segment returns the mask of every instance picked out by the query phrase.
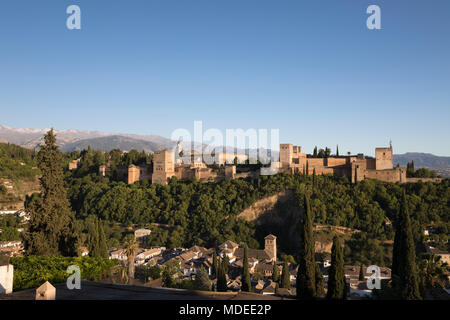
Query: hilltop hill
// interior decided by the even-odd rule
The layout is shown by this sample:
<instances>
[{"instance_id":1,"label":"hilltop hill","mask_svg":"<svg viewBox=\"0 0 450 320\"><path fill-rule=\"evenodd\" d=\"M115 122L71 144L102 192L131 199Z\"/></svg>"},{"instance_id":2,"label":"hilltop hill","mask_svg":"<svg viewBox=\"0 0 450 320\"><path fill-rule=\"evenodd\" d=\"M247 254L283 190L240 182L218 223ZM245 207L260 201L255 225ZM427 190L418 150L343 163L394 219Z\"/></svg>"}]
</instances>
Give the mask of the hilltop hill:
<instances>
[{"instance_id":1,"label":"hilltop hill","mask_svg":"<svg viewBox=\"0 0 450 320\"><path fill-rule=\"evenodd\" d=\"M39 182L37 178L39 171L36 161L36 153L32 150L27 149L13 144L8 144L0 143L0 209L23 209L23 201L25 200L25 196L33 193L39 191Z\"/></svg>"}]
</instances>

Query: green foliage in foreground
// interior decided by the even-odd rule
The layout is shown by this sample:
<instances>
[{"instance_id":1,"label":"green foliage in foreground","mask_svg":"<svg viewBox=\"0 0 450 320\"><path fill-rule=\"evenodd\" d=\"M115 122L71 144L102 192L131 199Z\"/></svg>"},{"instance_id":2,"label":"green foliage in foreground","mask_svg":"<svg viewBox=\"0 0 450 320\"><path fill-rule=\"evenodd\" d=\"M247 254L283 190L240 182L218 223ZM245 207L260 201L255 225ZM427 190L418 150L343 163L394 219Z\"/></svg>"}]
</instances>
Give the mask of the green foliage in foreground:
<instances>
[{"instance_id":1,"label":"green foliage in foreground","mask_svg":"<svg viewBox=\"0 0 450 320\"><path fill-rule=\"evenodd\" d=\"M37 164L36 159L36 152L13 144L0 143L0 177L15 180L19 179L28 180L33 180L38 173L39 175L39 170L35 168ZM2 192L2 188L0 188L0 195Z\"/></svg>"},{"instance_id":2,"label":"green foliage in foreground","mask_svg":"<svg viewBox=\"0 0 450 320\"><path fill-rule=\"evenodd\" d=\"M102 258L82 257L78 257L74 258L70 257L50 256L27 256L23 257L14 257L9 260L14 267L14 278L13 283L14 291L40 287L46 280L53 284L64 283L70 275L66 271L68 266L73 265L77 265L81 270L81 279L98 281L110 275L112 267L118 264L118 260L111 260Z\"/></svg>"}]
</instances>

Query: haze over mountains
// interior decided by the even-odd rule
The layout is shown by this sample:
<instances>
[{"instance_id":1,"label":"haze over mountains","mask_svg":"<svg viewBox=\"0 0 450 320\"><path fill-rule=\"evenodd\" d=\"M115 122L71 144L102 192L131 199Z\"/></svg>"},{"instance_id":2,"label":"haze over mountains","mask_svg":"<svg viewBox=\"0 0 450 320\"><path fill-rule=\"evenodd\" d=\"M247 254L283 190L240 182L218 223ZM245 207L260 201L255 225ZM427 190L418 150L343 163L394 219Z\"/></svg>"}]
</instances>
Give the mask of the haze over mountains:
<instances>
[{"instance_id":1,"label":"haze over mountains","mask_svg":"<svg viewBox=\"0 0 450 320\"><path fill-rule=\"evenodd\" d=\"M134 149L141 151L152 152L156 150L173 147L176 142L164 137L156 135L147 135L112 133L106 133L97 131L79 130L55 130L57 137L57 142L63 152L87 149L89 145L93 149L98 149L104 151L109 151L116 148L127 151ZM14 128L0 125L0 142L7 142L16 144L30 149L34 149L41 143L43 143L43 135L50 129ZM415 168L423 167L437 169L444 169L444 171L450 171L450 157L443 157L425 153L410 152L403 154L398 154L394 155L394 164L399 164L404 167L409 162L414 161Z\"/></svg>"}]
</instances>

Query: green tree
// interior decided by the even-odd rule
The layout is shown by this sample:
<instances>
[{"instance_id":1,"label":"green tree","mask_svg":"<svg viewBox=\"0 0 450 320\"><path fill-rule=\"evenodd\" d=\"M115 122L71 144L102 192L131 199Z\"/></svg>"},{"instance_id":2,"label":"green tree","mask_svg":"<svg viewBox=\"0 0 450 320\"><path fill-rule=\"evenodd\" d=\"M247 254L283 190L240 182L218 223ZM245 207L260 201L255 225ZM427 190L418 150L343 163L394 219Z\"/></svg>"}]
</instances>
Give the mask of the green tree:
<instances>
[{"instance_id":1,"label":"green tree","mask_svg":"<svg viewBox=\"0 0 450 320\"><path fill-rule=\"evenodd\" d=\"M99 242L99 228L98 221L96 218L91 221L90 220L88 227L88 244L89 256L94 257L100 257Z\"/></svg>"},{"instance_id":2,"label":"green tree","mask_svg":"<svg viewBox=\"0 0 450 320\"><path fill-rule=\"evenodd\" d=\"M40 150L38 153L38 166L42 173L40 180L40 185L41 197L32 203L29 208L30 216L29 228L24 235L24 244L27 254L32 255L52 255L75 256L78 254L78 237L73 228L74 216L69 204L63 178L63 160L62 155L56 144L56 138L52 128L44 137L44 145L40 145Z\"/></svg>"},{"instance_id":3,"label":"green tree","mask_svg":"<svg viewBox=\"0 0 450 320\"><path fill-rule=\"evenodd\" d=\"M306 194L304 194L303 203L304 212L300 232L301 236L299 258L299 265L297 277L297 297L301 299L310 299L314 298L316 294L315 289L316 289L315 278L315 270L314 243L312 219L309 198Z\"/></svg>"},{"instance_id":4,"label":"green tree","mask_svg":"<svg viewBox=\"0 0 450 320\"><path fill-rule=\"evenodd\" d=\"M364 272L364 266L362 263L360 266L359 279L359 281L363 281L365 279Z\"/></svg>"},{"instance_id":5,"label":"green tree","mask_svg":"<svg viewBox=\"0 0 450 320\"><path fill-rule=\"evenodd\" d=\"M172 259L172 260L165 264L164 268L163 266L162 279L163 285L164 287L173 288L176 286L175 277L178 274L179 270L179 266L180 262L176 259Z\"/></svg>"},{"instance_id":6,"label":"green tree","mask_svg":"<svg viewBox=\"0 0 450 320\"><path fill-rule=\"evenodd\" d=\"M334 236L333 241L331 257L331 265L329 269L327 299L339 300L346 299L346 292L347 292L345 276L343 256L343 250L339 238L336 236Z\"/></svg>"},{"instance_id":7,"label":"green tree","mask_svg":"<svg viewBox=\"0 0 450 320\"><path fill-rule=\"evenodd\" d=\"M242 277L242 291L249 292L250 292L252 288L251 285L249 269L248 262L248 249L246 245L244 247L243 272Z\"/></svg>"},{"instance_id":8,"label":"green tree","mask_svg":"<svg viewBox=\"0 0 450 320\"><path fill-rule=\"evenodd\" d=\"M216 277L217 278L218 262L217 258L217 254L214 250L213 255L213 273Z\"/></svg>"},{"instance_id":9,"label":"green tree","mask_svg":"<svg viewBox=\"0 0 450 320\"><path fill-rule=\"evenodd\" d=\"M138 248L138 243L137 243L134 235L129 235L126 240L124 246L125 253L127 257L128 267L128 276L129 280L133 280L134 278L135 262L135 258Z\"/></svg>"},{"instance_id":10,"label":"green tree","mask_svg":"<svg viewBox=\"0 0 450 320\"><path fill-rule=\"evenodd\" d=\"M281 288L285 288L290 289L291 287L290 278L290 274L288 264L287 262L284 262L282 271L281 280Z\"/></svg>"},{"instance_id":11,"label":"green tree","mask_svg":"<svg viewBox=\"0 0 450 320\"><path fill-rule=\"evenodd\" d=\"M108 258L108 250L106 238L103 226L103 224L100 220L99 223L99 229L98 227L99 233L99 256L103 258Z\"/></svg>"},{"instance_id":12,"label":"green tree","mask_svg":"<svg viewBox=\"0 0 450 320\"><path fill-rule=\"evenodd\" d=\"M427 289L438 288L445 288L445 285L448 279L447 276L447 268L445 264L441 261L441 257L439 256L427 253L422 255L420 261L419 265L421 284L422 291L424 297Z\"/></svg>"},{"instance_id":13,"label":"green tree","mask_svg":"<svg viewBox=\"0 0 450 320\"><path fill-rule=\"evenodd\" d=\"M228 256L226 254L222 260L222 265L224 274L227 275L229 274L229 267L230 261Z\"/></svg>"},{"instance_id":14,"label":"green tree","mask_svg":"<svg viewBox=\"0 0 450 320\"><path fill-rule=\"evenodd\" d=\"M313 153L313 158L317 158L318 156L317 146L315 146Z\"/></svg>"},{"instance_id":15,"label":"green tree","mask_svg":"<svg viewBox=\"0 0 450 320\"><path fill-rule=\"evenodd\" d=\"M272 280L275 282L279 282L279 273L276 261L273 263Z\"/></svg>"},{"instance_id":16,"label":"green tree","mask_svg":"<svg viewBox=\"0 0 450 320\"><path fill-rule=\"evenodd\" d=\"M339 157L339 148L337 144L336 149L336 156Z\"/></svg>"},{"instance_id":17,"label":"green tree","mask_svg":"<svg viewBox=\"0 0 450 320\"><path fill-rule=\"evenodd\" d=\"M211 291L211 283L208 274L203 266L201 266L198 270L194 282L194 287L196 290L207 291Z\"/></svg>"},{"instance_id":18,"label":"green tree","mask_svg":"<svg viewBox=\"0 0 450 320\"><path fill-rule=\"evenodd\" d=\"M418 272L416 262L415 248L411 225L410 219L407 206L406 194L404 190L403 190L399 216L396 226L396 230L394 242L393 257L393 262L392 273L394 286L398 292L401 299L408 300L416 300L421 299L419 285Z\"/></svg>"},{"instance_id":19,"label":"green tree","mask_svg":"<svg viewBox=\"0 0 450 320\"><path fill-rule=\"evenodd\" d=\"M322 297L325 295L323 279L323 275L321 271L320 270L319 264L316 263L315 268L315 279L316 297Z\"/></svg>"},{"instance_id":20,"label":"green tree","mask_svg":"<svg viewBox=\"0 0 450 320\"><path fill-rule=\"evenodd\" d=\"M219 263L217 279L217 291L222 292L226 292L227 290L227 282L225 273L223 269L223 263Z\"/></svg>"}]
</instances>

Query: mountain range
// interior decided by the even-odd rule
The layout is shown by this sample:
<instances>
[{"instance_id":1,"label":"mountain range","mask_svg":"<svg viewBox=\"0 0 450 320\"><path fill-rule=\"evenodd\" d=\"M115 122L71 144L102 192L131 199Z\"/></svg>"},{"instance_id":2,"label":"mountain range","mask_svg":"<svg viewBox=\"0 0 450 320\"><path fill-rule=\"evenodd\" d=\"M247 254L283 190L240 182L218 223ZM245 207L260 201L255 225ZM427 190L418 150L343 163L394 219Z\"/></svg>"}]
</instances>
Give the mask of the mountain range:
<instances>
[{"instance_id":1,"label":"mountain range","mask_svg":"<svg viewBox=\"0 0 450 320\"><path fill-rule=\"evenodd\" d=\"M175 142L162 136L152 135L145 135L114 133L106 133L97 131L79 130L54 130L57 137L57 143L61 148L62 152L86 149L90 145L92 149L99 149L103 151L109 151L116 148L127 151L134 149L141 151L151 152L173 146ZM39 145L43 143L43 136L50 129L13 128L6 126L0 126L0 141L16 144L29 149L36 149Z\"/></svg>"},{"instance_id":2,"label":"mountain range","mask_svg":"<svg viewBox=\"0 0 450 320\"><path fill-rule=\"evenodd\" d=\"M428 153L407 152L409 153L394 155L394 164L400 164L400 166L405 167L408 162L414 161L414 166L417 170L417 168L430 168L441 169L450 168L450 157L438 156Z\"/></svg>"}]
</instances>

